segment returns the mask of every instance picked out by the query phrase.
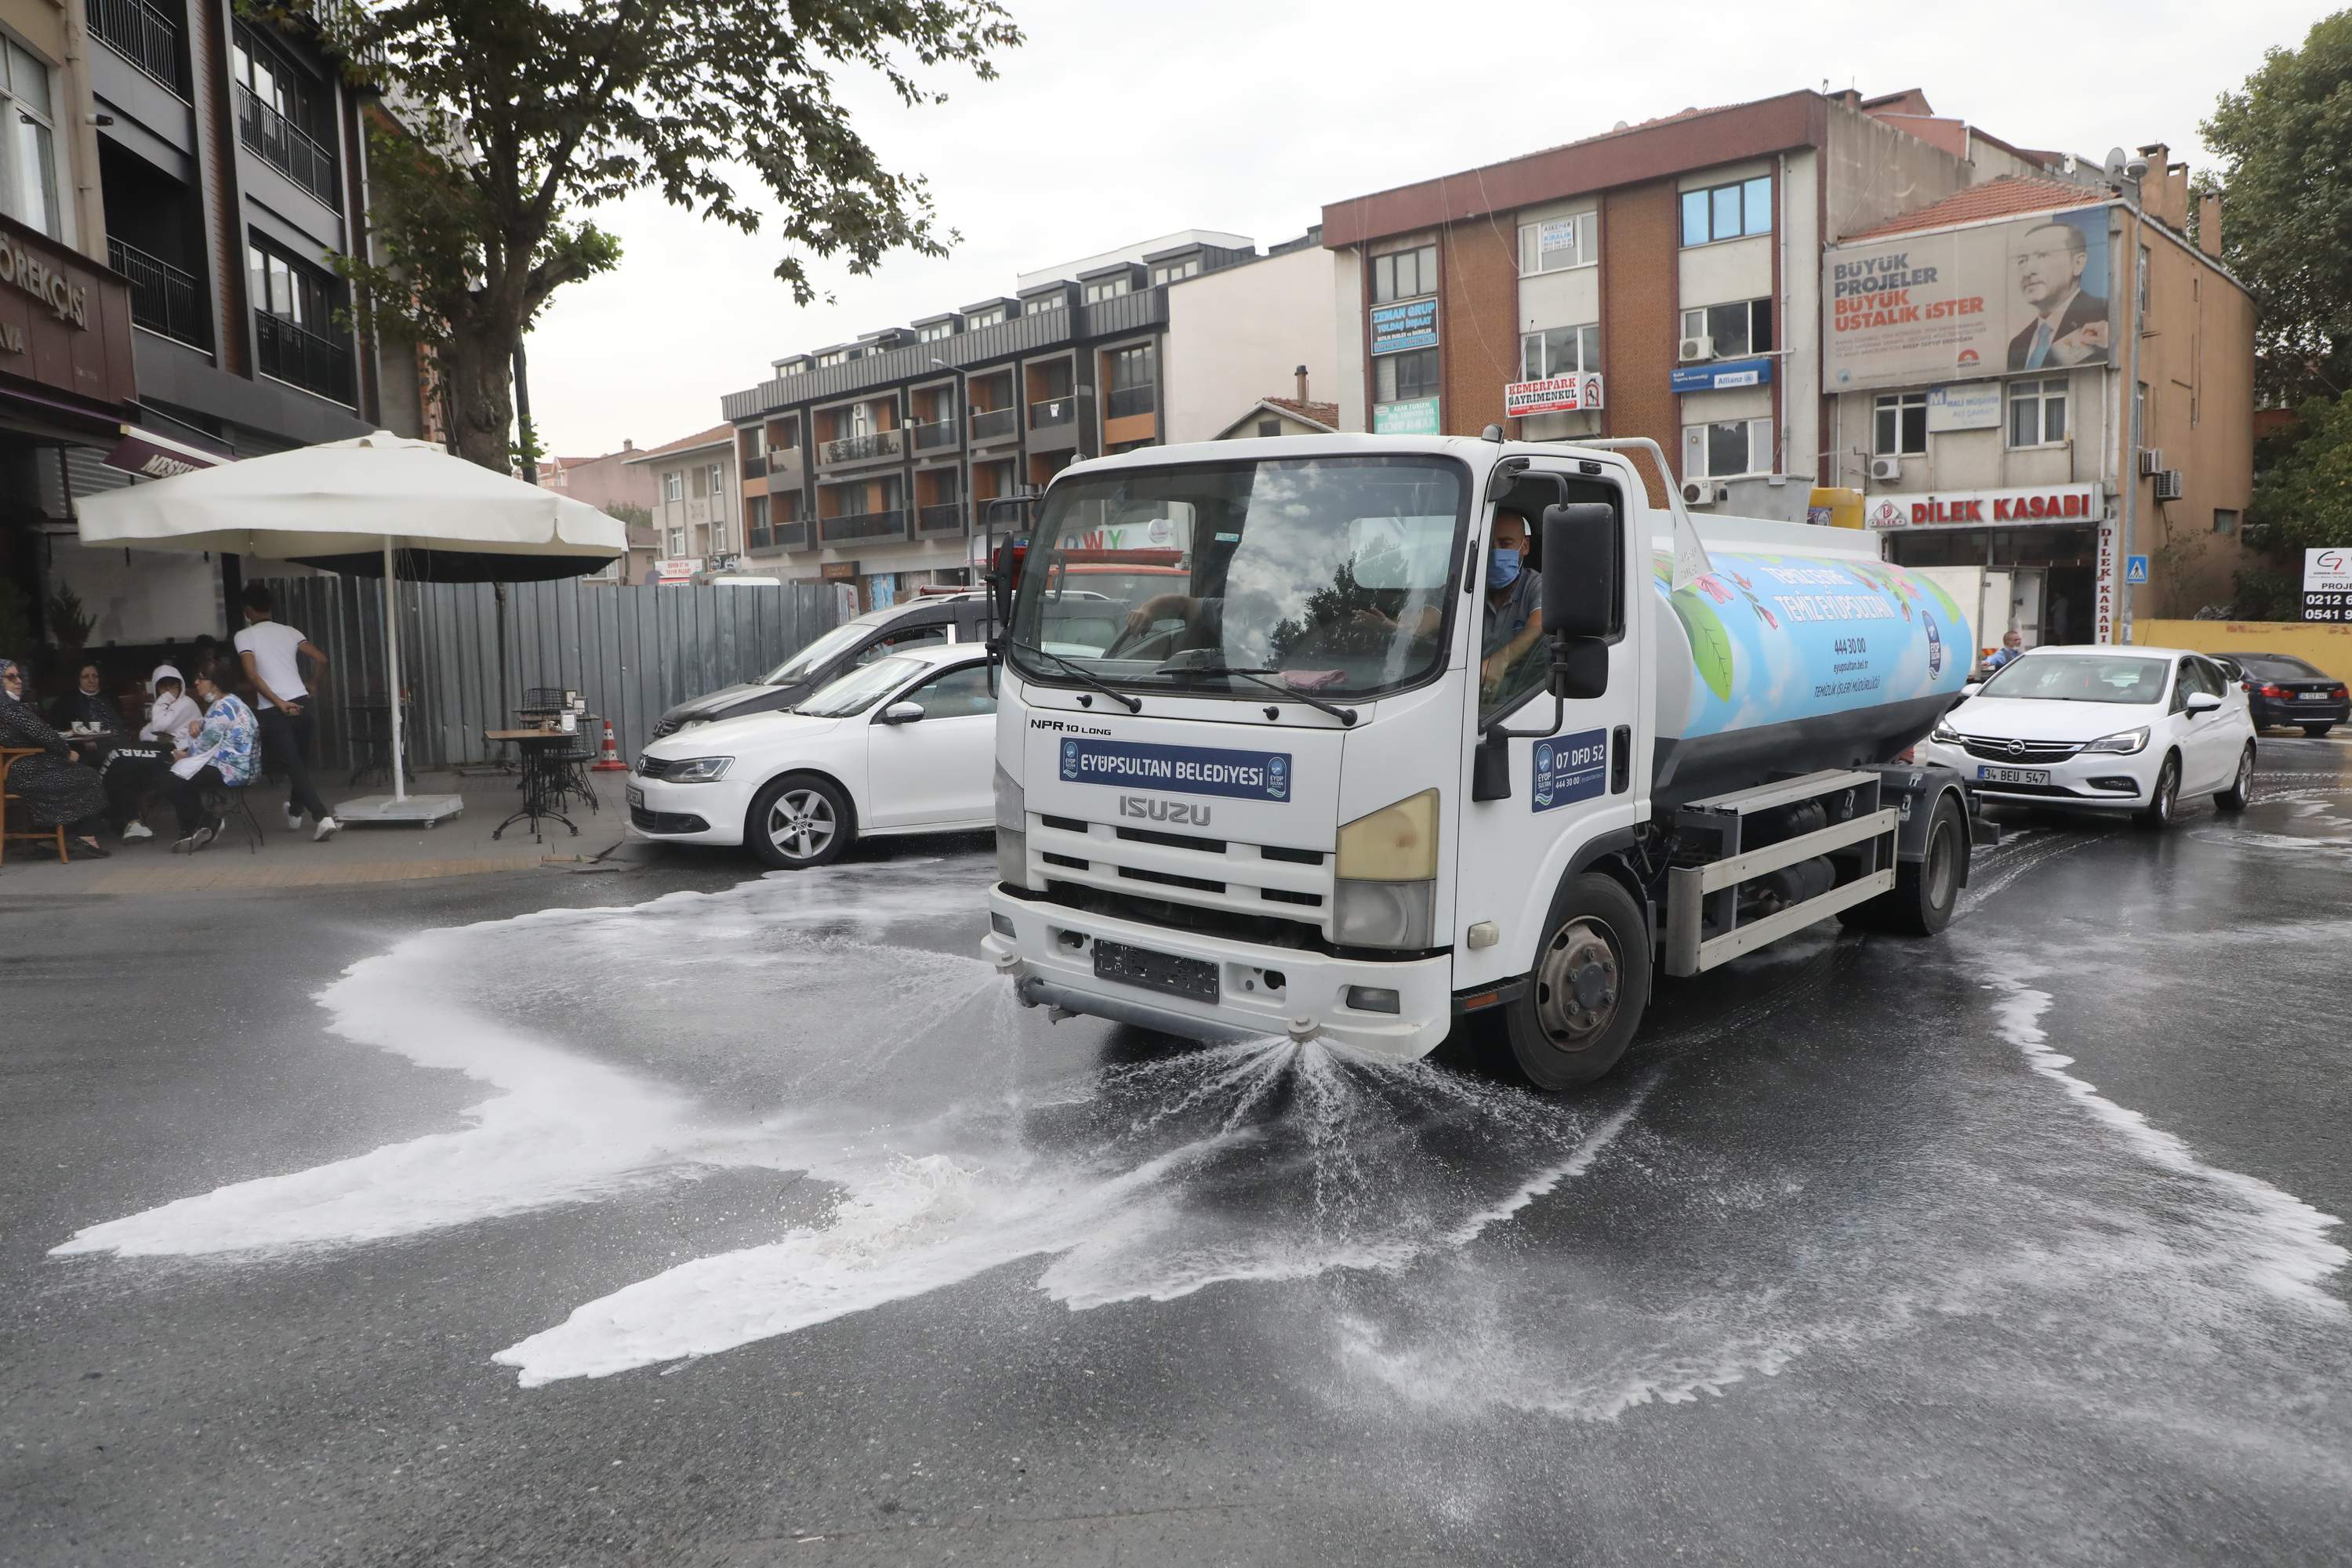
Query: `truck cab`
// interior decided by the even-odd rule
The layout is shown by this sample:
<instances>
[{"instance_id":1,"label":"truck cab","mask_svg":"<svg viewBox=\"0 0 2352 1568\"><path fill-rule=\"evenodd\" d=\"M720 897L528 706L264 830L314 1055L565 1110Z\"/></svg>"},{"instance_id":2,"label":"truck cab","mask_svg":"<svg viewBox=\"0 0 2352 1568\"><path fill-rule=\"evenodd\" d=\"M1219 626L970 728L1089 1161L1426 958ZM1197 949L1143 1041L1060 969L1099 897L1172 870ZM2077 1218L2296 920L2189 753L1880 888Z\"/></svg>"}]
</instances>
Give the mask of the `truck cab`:
<instances>
[{"instance_id":1,"label":"truck cab","mask_svg":"<svg viewBox=\"0 0 2352 1568\"><path fill-rule=\"evenodd\" d=\"M1965 875L1967 800L1958 779L1883 766L1931 726L1949 695L1885 685L1902 655L1886 631L1881 685L1809 704L1775 687L1836 684L1826 645L1816 670L1755 654L1753 637L1659 590L1736 592L1707 572L1707 546L1677 501L1654 508L1633 451L1490 439L1332 436L1156 448L1071 466L1046 492L1006 615L995 775L998 864L986 949L1026 1002L1207 1038L1289 1035L1406 1058L1426 1054L1473 1015L1493 1013L1531 1079L1557 1088L1603 1073L1632 1038L1656 970L1690 973L1729 954L1719 942L1790 913L1886 917L1943 843L1942 912ZM1758 563L1738 588L1769 619L1754 572L1791 576L1810 615L1847 597L1893 619L1866 535L1759 521L1731 531ZM1139 523L1174 552L1170 572L1110 605L1056 559ZM1710 795L1820 783L1758 811L1747 830L1717 831ZM1685 890L1677 924L1670 871L1702 856L1734 868ZM1927 684L1958 692L1958 659Z\"/></svg>"}]
</instances>

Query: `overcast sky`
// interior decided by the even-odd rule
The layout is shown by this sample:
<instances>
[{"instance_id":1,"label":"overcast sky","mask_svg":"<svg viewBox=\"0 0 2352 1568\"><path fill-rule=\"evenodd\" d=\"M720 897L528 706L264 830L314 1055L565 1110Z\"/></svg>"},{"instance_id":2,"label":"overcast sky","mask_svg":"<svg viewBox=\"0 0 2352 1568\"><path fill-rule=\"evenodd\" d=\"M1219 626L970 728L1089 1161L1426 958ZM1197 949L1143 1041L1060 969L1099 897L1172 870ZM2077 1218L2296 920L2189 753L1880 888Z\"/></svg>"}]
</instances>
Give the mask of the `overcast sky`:
<instances>
[{"instance_id":1,"label":"overcast sky","mask_svg":"<svg viewBox=\"0 0 2352 1568\"><path fill-rule=\"evenodd\" d=\"M859 84L845 94L857 124L896 168L929 176L941 226L963 236L949 260L893 257L867 279L820 265L814 272L824 298L803 310L772 277L776 242L710 226L647 196L599 214L625 247L618 271L562 291L530 341L532 405L549 450L571 456L657 444L720 423L719 396L769 377L769 361L1012 289L1015 274L1189 226L1239 231L1264 245L1299 235L1329 202L1558 144L1688 107L1738 102L1804 88L1924 89L1934 106L2018 145L2101 154L2160 140L2201 169L2199 122L2277 45L2297 45L2324 7L2271 0L2008 5L1911 7L1777 0L1774 4L1481 6L1233 0L1139 5L1129 0L1010 0L1028 43L1003 58L995 82L936 72L951 102L912 111Z\"/></svg>"}]
</instances>

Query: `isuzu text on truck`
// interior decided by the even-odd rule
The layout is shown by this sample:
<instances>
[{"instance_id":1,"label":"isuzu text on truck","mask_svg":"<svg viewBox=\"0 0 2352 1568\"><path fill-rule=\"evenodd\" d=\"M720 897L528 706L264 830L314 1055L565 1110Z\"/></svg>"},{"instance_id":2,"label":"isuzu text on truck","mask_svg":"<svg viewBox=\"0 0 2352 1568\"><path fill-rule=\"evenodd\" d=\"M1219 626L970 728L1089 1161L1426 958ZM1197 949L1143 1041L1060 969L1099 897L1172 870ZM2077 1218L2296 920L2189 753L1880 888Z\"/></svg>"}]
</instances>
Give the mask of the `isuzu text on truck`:
<instances>
[{"instance_id":1,"label":"isuzu text on truck","mask_svg":"<svg viewBox=\"0 0 2352 1568\"><path fill-rule=\"evenodd\" d=\"M1640 1023L1655 973L1692 975L1830 917L1922 935L1941 930L1967 878L1971 836L1967 788L1953 772L1895 763L1954 700L1972 662L1971 629L1942 590L1881 562L1870 534L1654 508L1633 459L1664 460L1646 440L1564 446L1463 438L1329 436L1150 449L1072 466L1052 481L1030 532L1003 638L995 780L998 871L986 947L1026 1003L1207 1038L1289 1035L1402 1058L1429 1053L1465 1018L1495 1017L1520 1069L1546 1089L1590 1081L1617 1062ZM1141 549L1181 567L1118 596L1071 566ZM1495 548L1526 523L1528 560ZM1539 600L1513 570L1540 570Z\"/></svg>"}]
</instances>

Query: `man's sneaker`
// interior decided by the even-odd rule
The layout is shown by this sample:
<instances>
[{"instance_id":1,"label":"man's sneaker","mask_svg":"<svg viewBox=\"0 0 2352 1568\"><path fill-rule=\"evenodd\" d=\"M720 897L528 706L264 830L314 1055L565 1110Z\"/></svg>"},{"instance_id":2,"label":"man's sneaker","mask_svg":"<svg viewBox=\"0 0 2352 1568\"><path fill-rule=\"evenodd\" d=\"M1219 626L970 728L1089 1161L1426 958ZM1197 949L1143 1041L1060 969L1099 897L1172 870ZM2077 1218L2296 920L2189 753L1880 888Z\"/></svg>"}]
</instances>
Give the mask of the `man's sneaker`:
<instances>
[{"instance_id":1,"label":"man's sneaker","mask_svg":"<svg viewBox=\"0 0 2352 1568\"><path fill-rule=\"evenodd\" d=\"M323 842L334 836L340 829L341 824L331 815L320 819L313 834L314 842Z\"/></svg>"},{"instance_id":2,"label":"man's sneaker","mask_svg":"<svg viewBox=\"0 0 2352 1568\"><path fill-rule=\"evenodd\" d=\"M129 842L147 839L153 837L152 831L142 823L134 820L124 828L121 836L124 841Z\"/></svg>"},{"instance_id":3,"label":"man's sneaker","mask_svg":"<svg viewBox=\"0 0 2352 1568\"><path fill-rule=\"evenodd\" d=\"M194 853L207 847L218 836L221 830L220 826L216 824L202 826L187 839L181 841L188 846L187 853Z\"/></svg>"},{"instance_id":4,"label":"man's sneaker","mask_svg":"<svg viewBox=\"0 0 2352 1568\"><path fill-rule=\"evenodd\" d=\"M289 832L299 830L302 821L302 813L289 803L286 809L287 822Z\"/></svg>"}]
</instances>

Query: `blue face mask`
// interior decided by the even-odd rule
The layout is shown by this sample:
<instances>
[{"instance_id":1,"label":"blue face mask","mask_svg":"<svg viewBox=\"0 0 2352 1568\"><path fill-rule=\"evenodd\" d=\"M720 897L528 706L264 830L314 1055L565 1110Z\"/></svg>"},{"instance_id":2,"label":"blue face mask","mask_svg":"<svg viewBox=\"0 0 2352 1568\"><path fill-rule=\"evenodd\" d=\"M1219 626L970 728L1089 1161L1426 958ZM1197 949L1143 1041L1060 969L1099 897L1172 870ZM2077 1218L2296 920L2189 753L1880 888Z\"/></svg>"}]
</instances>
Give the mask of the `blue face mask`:
<instances>
[{"instance_id":1,"label":"blue face mask","mask_svg":"<svg viewBox=\"0 0 2352 1568\"><path fill-rule=\"evenodd\" d=\"M1520 571L1521 553L1518 550L1507 547L1497 547L1491 551L1487 571L1487 584L1490 589L1500 589L1507 586L1516 580Z\"/></svg>"}]
</instances>

